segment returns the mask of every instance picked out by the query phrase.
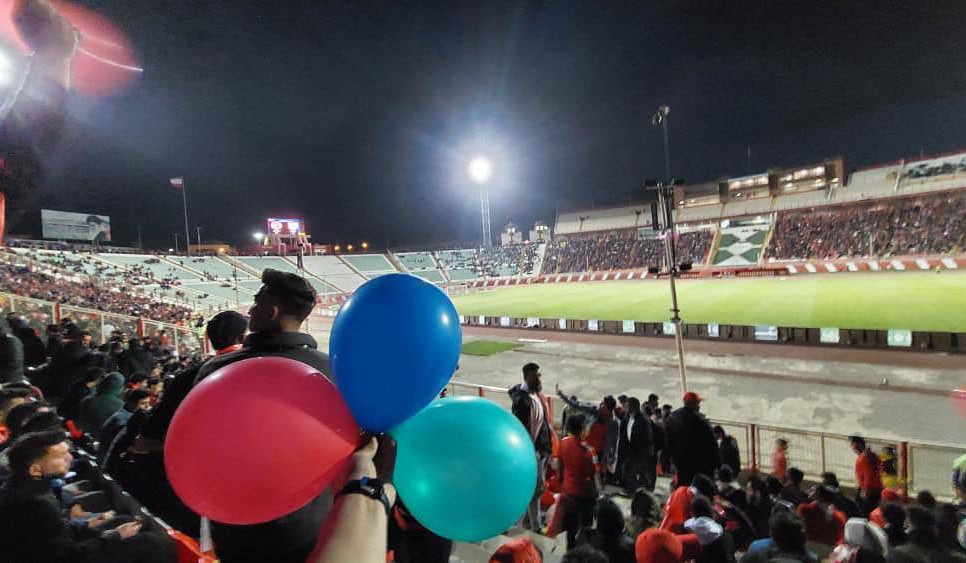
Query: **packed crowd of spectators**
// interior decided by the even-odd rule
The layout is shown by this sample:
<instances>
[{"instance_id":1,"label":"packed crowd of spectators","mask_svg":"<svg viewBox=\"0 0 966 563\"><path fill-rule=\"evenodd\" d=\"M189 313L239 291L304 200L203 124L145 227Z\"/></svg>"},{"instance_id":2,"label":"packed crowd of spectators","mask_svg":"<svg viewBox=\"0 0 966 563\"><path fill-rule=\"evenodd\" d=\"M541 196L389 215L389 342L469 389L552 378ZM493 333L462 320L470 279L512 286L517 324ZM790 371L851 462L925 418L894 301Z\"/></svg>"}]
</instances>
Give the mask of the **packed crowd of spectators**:
<instances>
[{"instance_id":1,"label":"packed crowd of spectators","mask_svg":"<svg viewBox=\"0 0 966 563\"><path fill-rule=\"evenodd\" d=\"M547 247L543 270L544 274L617 270L642 269L652 267L662 267L665 261L664 241L658 238L640 238L636 230L626 230L558 237ZM697 264L705 261L713 239L713 230L697 230L678 234L675 246L678 261Z\"/></svg>"},{"instance_id":2,"label":"packed crowd of spectators","mask_svg":"<svg viewBox=\"0 0 966 563\"><path fill-rule=\"evenodd\" d=\"M966 246L966 223L961 218L966 215L966 189L953 192L933 194L915 197L880 200L824 209L786 211L779 213L767 254L768 258L782 260L856 258L940 254L953 252Z\"/></svg>"},{"instance_id":3,"label":"packed crowd of spectators","mask_svg":"<svg viewBox=\"0 0 966 563\"><path fill-rule=\"evenodd\" d=\"M87 278L74 278L37 271L27 267L0 263L0 291L37 299L143 318L175 324L186 324L198 316L190 308L162 301L148 296L128 285L109 286L107 282L82 281Z\"/></svg>"},{"instance_id":4,"label":"packed crowd of spectators","mask_svg":"<svg viewBox=\"0 0 966 563\"><path fill-rule=\"evenodd\" d=\"M566 405L562 419L566 437L558 438L549 422L554 416L551 400L543 393L540 369L536 364L525 364L523 381L509 390L513 412L531 434L541 473L524 522L530 529L552 534L566 533L568 552L562 561L625 562L869 562L949 562L966 560L966 455L957 460L952 470L953 503L939 503L929 491L921 491L915 499L907 498L897 467L895 450L888 447L877 453L859 436L849 437L855 460L855 495L842 488L835 473L824 473L818 482L806 484L802 470L789 465L787 440L778 438L772 456L772 472L763 475L742 466L738 442L720 426L714 426L700 413L702 398L692 391L685 394L680 408L660 404L658 395L651 394L643 404L637 397L607 396L596 406L556 391ZM624 490L631 499L630 515L624 515L612 500L601 494L608 483ZM671 476L671 492L663 501L654 495L656 475Z\"/></svg>"}]
</instances>

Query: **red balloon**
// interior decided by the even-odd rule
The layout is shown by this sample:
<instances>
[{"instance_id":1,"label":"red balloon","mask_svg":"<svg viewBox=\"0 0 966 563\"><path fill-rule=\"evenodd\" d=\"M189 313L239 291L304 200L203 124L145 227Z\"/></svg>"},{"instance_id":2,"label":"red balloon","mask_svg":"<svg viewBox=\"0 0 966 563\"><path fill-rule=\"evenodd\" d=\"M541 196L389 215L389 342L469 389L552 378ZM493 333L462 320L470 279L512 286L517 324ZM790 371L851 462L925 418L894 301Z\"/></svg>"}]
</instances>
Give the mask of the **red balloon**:
<instances>
[{"instance_id":1,"label":"red balloon","mask_svg":"<svg viewBox=\"0 0 966 563\"><path fill-rule=\"evenodd\" d=\"M196 386L179 407L172 421L165 442L165 464L170 481L176 493L193 511L219 522L242 525L269 521L293 512L313 499L345 470L359 436L359 428L335 386L311 367L293 360L276 357L249 358L221 368Z\"/></svg>"}]
</instances>

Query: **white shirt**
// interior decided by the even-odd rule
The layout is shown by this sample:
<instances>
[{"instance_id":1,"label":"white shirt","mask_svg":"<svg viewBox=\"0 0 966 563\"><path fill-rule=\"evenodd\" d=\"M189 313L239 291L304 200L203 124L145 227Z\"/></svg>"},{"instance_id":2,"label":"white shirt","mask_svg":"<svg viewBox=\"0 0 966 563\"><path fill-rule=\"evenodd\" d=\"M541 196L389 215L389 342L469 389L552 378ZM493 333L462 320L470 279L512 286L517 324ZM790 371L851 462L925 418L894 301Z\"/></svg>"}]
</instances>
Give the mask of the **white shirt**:
<instances>
[{"instance_id":1,"label":"white shirt","mask_svg":"<svg viewBox=\"0 0 966 563\"><path fill-rule=\"evenodd\" d=\"M631 442L632 430L635 422L635 418L631 415L628 419L627 429L627 433L626 431L628 442Z\"/></svg>"}]
</instances>

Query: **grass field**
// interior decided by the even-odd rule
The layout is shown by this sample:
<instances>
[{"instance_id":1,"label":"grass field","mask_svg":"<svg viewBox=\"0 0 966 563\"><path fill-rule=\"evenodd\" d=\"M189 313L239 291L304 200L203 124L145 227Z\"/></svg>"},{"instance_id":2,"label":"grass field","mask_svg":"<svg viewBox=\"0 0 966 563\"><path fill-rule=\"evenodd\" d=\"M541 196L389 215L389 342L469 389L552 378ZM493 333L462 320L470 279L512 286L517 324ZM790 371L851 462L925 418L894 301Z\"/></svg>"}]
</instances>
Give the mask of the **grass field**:
<instances>
[{"instance_id":1,"label":"grass field","mask_svg":"<svg viewBox=\"0 0 966 563\"><path fill-rule=\"evenodd\" d=\"M464 354L479 356L488 356L507 351L522 347L522 343L512 342L491 341L483 340L475 340L463 344L461 352Z\"/></svg>"},{"instance_id":2,"label":"grass field","mask_svg":"<svg viewBox=\"0 0 966 563\"><path fill-rule=\"evenodd\" d=\"M920 272L846 273L822 275L801 274L787 277L682 280L677 283L683 322L804 327L824 327L966 332L966 272L943 271L942 273ZM462 315L474 315L661 322L669 318L670 295L667 280L565 283L518 286L454 297L454 302Z\"/></svg>"}]
</instances>

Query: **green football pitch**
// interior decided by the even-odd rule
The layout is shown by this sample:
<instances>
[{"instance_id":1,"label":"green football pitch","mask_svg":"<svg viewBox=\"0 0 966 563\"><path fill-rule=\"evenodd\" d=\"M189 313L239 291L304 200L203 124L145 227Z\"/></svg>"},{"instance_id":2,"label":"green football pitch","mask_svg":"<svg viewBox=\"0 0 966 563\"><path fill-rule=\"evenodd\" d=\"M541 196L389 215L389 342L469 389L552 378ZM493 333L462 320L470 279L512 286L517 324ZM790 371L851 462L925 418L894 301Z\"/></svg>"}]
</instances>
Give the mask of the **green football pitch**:
<instances>
[{"instance_id":1,"label":"green football pitch","mask_svg":"<svg viewBox=\"0 0 966 563\"><path fill-rule=\"evenodd\" d=\"M687 323L705 323L875 329L907 329L919 331L966 332L966 272L943 271L936 272L885 272L877 273L801 274L784 277L680 280L677 285L683 321ZM525 286L515 286L454 297L454 302L461 315L474 315L660 322L669 319L670 292L667 280L628 281L540 284Z\"/></svg>"}]
</instances>

